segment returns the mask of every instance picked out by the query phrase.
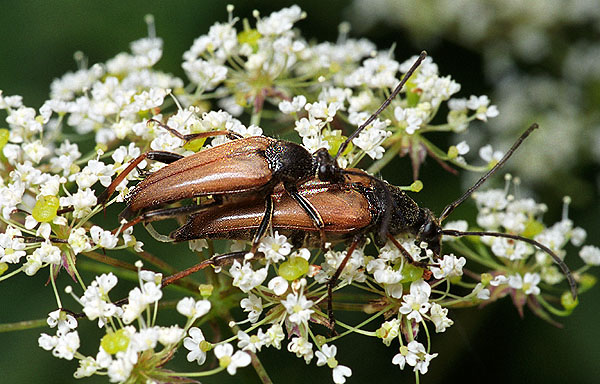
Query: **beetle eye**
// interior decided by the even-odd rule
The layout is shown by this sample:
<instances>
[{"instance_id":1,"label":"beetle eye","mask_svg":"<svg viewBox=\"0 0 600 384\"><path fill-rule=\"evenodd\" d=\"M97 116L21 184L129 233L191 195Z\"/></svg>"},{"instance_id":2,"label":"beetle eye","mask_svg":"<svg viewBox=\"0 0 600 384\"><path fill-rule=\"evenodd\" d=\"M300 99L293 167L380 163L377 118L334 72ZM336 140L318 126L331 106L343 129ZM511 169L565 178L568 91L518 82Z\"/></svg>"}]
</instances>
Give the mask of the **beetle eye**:
<instances>
[{"instance_id":1,"label":"beetle eye","mask_svg":"<svg viewBox=\"0 0 600 384\"><path fill-rule=\"evenodd\" d=\"M328 180L332 174L332 168L330 165L326 164L322 164L319 168L319 178L322 180Z\"/></svg>"},{"instance_id":2,"label":"beetle eye","mask_svg":"<svg viewBox=\"0 0 600 384\"><path fill-rule=\"evenodd\" d=\"M427 241L430 240L436 239L438 236L438 228L433 221L429 221L424 224L423 225L420 230L420 236L422 239Z\"/></svg>"},{"instance_id":3,"label":"beetle eye","mask_svg":"<svg viewBox=\"0 0 600 384\"><path fill-rule=\"evenodd\" d=\"M431 234L432 228L432 224L430 221L423 226L423 234L427 235Z\"/></svg>"}]
</instances>

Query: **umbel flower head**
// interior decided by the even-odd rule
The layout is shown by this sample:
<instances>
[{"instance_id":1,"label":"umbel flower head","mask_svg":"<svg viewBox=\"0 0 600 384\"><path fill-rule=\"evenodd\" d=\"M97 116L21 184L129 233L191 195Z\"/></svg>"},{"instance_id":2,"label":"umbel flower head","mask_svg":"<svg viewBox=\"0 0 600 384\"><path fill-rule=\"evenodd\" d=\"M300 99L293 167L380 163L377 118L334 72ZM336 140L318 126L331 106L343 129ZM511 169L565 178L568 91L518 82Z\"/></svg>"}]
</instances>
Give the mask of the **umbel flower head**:
<instances>
[{"instance_id":1,"label":"umbel flower head","mask_svg":"<svg viewBox=\"0 0 600 384\"><path fill-rule=\"evenodd\" d=\"M438 163L473 170L489 170L503 155L489 146L479 150L484 166L469 164L470 147L464 140L443 150L426 138L431 132L456 133L469 129L471 121L495 118L499 112L486 95L458 97L461 86L428 57L412 75L407 74L416 57L395 58L390 50L381 50L365 39L352 39L343 27L336 43L307 41L295 24L308 16L296 5L265 16L255 11L255 22L237 20L230 5L228 21L215 24L183 54L184 80L156 69L164 47L149 17L149 36L132 43L129 52L62 76L52 83L50 97L38 110L25 106L20 96L0 95L9 129L0 129L0 165L1 183L0 283L18 283L13 275L46 273L58 309L49 314L47 323L56 333L40 335L38 345L58 358L80 362L74 377L106 376L110 382L186 382L227 371L231 376L251 364L262 375L261 352L268 348L295 355L312 368L328 366L334 383L350 382L352 373L369 367L344 365L345 351L335 343L342 337L375 337L396 351L389 364L412 369L416 377L436 368L430 330L442 333L453 325L451 308L479 307L509 295L521 314L525 305L542 318L569 314L578 304L566 291L564 278L548 253L527 243L498 237L444 239L443 253L437 256L427 243L406 232L377 239L363 236L351 246L334 241L348 233L323 232L331 238L315 247L305 226L272 232L270 227L257 245L237 227L220 236L239 240L193 239L187 260L217 256L179 274L168 255L153 254L152 245L137 241L132 221L116 222L109 229L98 225L102 211L121 204L137 192L133 183L168 165L139 156L149 151L182 160L235 139L263 135L263 126L283 130L291 127L307 152L325 149L334 157L348 136L382 104L402 77L407 86L378 117L372 120L336 159L341 168L355 167L364 157L373 161L370 171L377 172L397 155L410 155L414 179L428 155ZM444 229L496 231L535 240L569 263L566 246L578 247L583 266L572 274L582 291L595 283L586 270L600 264L600 249L584 244L586 233L569 219L566 210L561 222L548 226L541 220L547 206L512 192L510 182L504 190L479 191L474 197L478 211L476 222L447 222ZM211 206L218 217L237 196L193 196L145 213L146 229L158 241L170 240L152 227L150 222L171 207L188 216ZM341 309L360 312L365 318L355 323L338 316L335 336L330 330ZM169 364L179 350L190 364L184 372L172 371ZM102 336L89 337L77 327L84 321L94 321ZM104 201L100 194L116 179L116 197ZM90 146L65 139L71 133L94 140ZM80 307L69 309L61 288L70 283L66 290ZM343 181L338 186L342 193L361 186ZM365 212L383 222L386 213L365 208ZM167 313L177 311L179 320L166 325ZM424 184L417 181L405 190L417 192ZM102 271L89 280L83 270ZM241 209L257 202L248 197ZM128 255L143 259L132 265ZM185 135L204 134L188 141Z\"/></svg>"}]
</instances>

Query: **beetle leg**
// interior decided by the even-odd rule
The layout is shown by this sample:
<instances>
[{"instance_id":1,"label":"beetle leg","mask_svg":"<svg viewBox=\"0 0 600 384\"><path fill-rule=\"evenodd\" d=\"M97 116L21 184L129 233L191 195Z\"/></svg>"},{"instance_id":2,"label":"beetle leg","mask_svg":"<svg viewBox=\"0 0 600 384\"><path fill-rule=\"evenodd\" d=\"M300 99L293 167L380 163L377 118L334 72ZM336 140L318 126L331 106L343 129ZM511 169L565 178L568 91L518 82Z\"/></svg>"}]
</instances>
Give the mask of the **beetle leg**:
<instances>
[{"instance_id":1,"label":"beetle leg","mask_svg":"<svg viewBox=\"0 0 600 384\"><path fill-rule=\"evenodd\" d=\"M153 210L143 213L132 220L126 223L122 226L114 230L113 233L119 231L121 232L141 222L148 223L154 221L163 220L176 217L187 215L201 211L217 205L217 202L205 205L193 205L180 207L160 209Z\"/></svg>"},{"instance_id":2,"label":"beetle leg","mask_svg":"<svg viewBox=\"0 0 600 384\"><path fill-rule=\"evenodd\" d=\"M358 245L362 238L361 234L354 237L353 241L347 251L346 255L338 267L338 268L327 283L328 295L327 308L329 320L329 327L332 333L335 333L335 320L333 310L333 289L337 282L343 270L346 266L352 254Z\"/></svg>"},{"instance_id":3,"label":"beetle leg","mask_svg":"<svg viewBox=\"0 0 600 384\"><path fill-rule=\"evenodd\" d=\"M145 159L155 160L167 164L172 163L184 157L183 156L175 153L163 151L150 151L142 154L130 162L126 169L122 171L102 193L98 198L98 203L104 205L109 199L116 189L116 188L127 176L130 173Z\"/></svg>"},{"instance_id":4,"label":"beetle leg","mask_svg":"<svg viewBox=\"0 0 600 384\"><path fill-rule=\"evenodd\" d=\"M54 237L49 237L51 238L46 239L42 237L34 236L26 236L18 235L13 237L23 239L24 242L27 243L46 242L44 241L48 240L53 243L68 243L68 239L62 239Z\"/></svg>"},{"instance_id":5,"label":"beetle leg","mask_svg":"<svg viewBox=\"0 0 600 384\"><path fill-rule=\"evenodd\" d=\"M283 184L287 192L302 208L308 215L312 221L315 227L319 230L321 243L321 248L325 251L326 236L323 219L314 206L304 197L299 193L296 186L292 184Z\"/></svg>"},{"instance_id":6,"label":"beetle leg","mask_svg":"<svg viewBox=\"0 0 600 384\"><path fill-rule=\"evenodd\" d=\"M247 252L242 251L240 252L234 252L215 256L202 262L177 273L167 277L162 280L161 286L164 287L191 274L203 269L210 265L217 267L233 264L234 260L243 260Z\"/></svg>"},{"instance_id":7,"label":"beetle leg","mask_svg":"<svg viewBox=\"0 0 600 384\"><path fill-rule=\"evenodd\" d=\"M174 129L159 121L154 119L150 119L146 124L154 123L166 130L173 135L186 142L186 143L196 139L218 136L227 136L228 138L234 140L244 137L233 131L225 130L213 131L190 134L185 135Z\"/></svg>"},{"instance_id":8,"label":"beetle leg","mask_svg":"<svg viewBox=\"0 0 600 384\"><path fill-rule=\"evenodd\" d=\"M265 200L265 212L262 219L260 224L255 234L252 242L251 253L255 254L261 239L263 238L267 230L271 226L274 209L272 194L268 196Z\"/></svg>"},{"instance_id":9,"label":"beetle leg","mask_svg":"<svg viewBox=\"0 0 600 384\"><path fill-rule=\"evenodd\" d=\"M435 264L431 264L418 261L417 262L404 247L390 234L386 235L391 242L397 247L403 256L407 261L409 263L418 267L422 268L426 268L430 266L438 266Z\"/></svg>"}]
</instances>

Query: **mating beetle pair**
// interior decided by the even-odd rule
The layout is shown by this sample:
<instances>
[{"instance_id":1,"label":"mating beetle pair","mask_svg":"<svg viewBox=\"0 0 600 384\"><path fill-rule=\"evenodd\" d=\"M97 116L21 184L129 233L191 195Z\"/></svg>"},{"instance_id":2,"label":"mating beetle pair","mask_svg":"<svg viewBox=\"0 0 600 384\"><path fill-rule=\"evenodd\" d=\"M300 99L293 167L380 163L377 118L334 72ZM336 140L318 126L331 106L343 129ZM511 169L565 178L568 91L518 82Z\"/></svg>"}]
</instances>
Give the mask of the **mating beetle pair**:
<instances>
[{"instance_id":1,"label":"mating beetle pair","mask_svg":"<svg viewBox=\"0 0 600 384\"><path fill-rule=\"evenodd\" d=\"M140 182L128 197L128 205L119 217L129 220L125 228L141 222L146 223L167 218L188 215L207 209L208 205L194 205L175 208L159 208L166 204L185 199L211 195L214 200L213 206L219 206L232 201L249 201L257 198L266 202L261 222L253 237L253 253L269 226L273 215L273 206L271 194L277 185L282 184L286 192L304 210L320 233L322 244L326 238L325 224L318 209L297 190L302 183L314 178L334 184L344 184L349 171L337 167L337 159L351 141L381 113L398 93L427 55L423 52L381 107L368 119L341 145L334 159L325 148L317 150L314 155L298 144L266 137L241 138L184 158L177 154L159 151L150 151L133 160L129 165L111 184L99 198L101 205L105 203L116 188L137 165L145 159L157 160L169 164ZM223 135L233 136L229 131L209 132L184 136L156 121L152 120L186 141L208 136ZM179 241L202 237L192 235L193 231L187 231L187 237L180 237L176 231L171 236L172 240ZM391 193L384 188L385 200L391 200ZM389 218L384 220L384 227L388 226Z\"/></svg>"},{"instance_id":2,"label":"mating beetle pair","mask_svg":"<svg viewBox=\"0 0 600 384\"><path fill-rule=\"evenodd\" d=\"M120 216L129 220L126 226L180 216L189 216L188 222L168 236L173 242L205 238L252 239L252 252L255 252L261 239L270 227L288 235L294 243L309 246L323 245L326 238L329 242L352 241L347 254L328 284L330 297L329 312L332 321L331 298L333 287L353 252L367 234L373 233L379 246L390 239L408 260L413 261L408 253L393 237L404 233L414 235L418 241L425 241L436 257L440 255L442 236L497 236L528 242L551 255L567 277L573 296L576 297L576 284L566 264L549 249L536 241L515 235L493 232L465 232L442 229L441 222L459 205L504 164L520 144L538 125L532 125L497 164L460 198L445 208L438 220L429 209L422 208L401 190L360 170L342 169L337 166L337 159L351 140L386 108L424 58L424 52L382 106L342 144L334 158L323 148L313 155L297 144L265 137L254 137L236 140L183 158L179 155L157 151L148 152L135 159L110 185L100 199L103 204L128 174L145 158L170 164L150 175L137 185L128 198L127 206ZM223 265L244 254L234 253L209 260L163 281L164 285L208 265ZM195 204L172 208L163 208L167 203L210 195L213 200L207 204ZM230 132L212 132L179 137L185 140Z\"/></svg>"}]
</instances>

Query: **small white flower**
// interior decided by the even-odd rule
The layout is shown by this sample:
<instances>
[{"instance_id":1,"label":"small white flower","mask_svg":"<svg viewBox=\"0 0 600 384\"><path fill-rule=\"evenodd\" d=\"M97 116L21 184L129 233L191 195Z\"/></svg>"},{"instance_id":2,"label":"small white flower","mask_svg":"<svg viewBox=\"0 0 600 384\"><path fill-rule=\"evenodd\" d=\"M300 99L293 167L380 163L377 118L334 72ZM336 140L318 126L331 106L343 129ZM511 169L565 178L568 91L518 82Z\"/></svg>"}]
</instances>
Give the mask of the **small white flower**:
<instances>
[{"instance_id":1,"label":"small white flower","mask_svg":"<svg viewBox=\"0 0 600 384\"><path fill-rule=\"evenodd\" d=\"M208 90L213 89L226 79L228 70L227 67L213 61L208 61L200 59L196 59L192 61L186 61L182 63L182 67L192 82L196 84L201 88Z\"/></svg>"},{"instance_id":2,"label":"small white flower","mask_svg":"<svg viewBox=\"0 0 600 384\"><path fill-rule=\"evenodd\" d=\"M50 313L49 314L47 320L48 325L52 328L57 327L57 334L59 336L77 328L77 320L70 314L69 314L59 309Z\"/></svg>"},{"instance_id":3,"label":"small white flower","mask_svg":"<svg viewBox=\"0 0 600 384\"><path fill-rule=\"evenodd\" d=\"M464 155L468 153L470 149L469 145L464 141L462 141L456 145L457 150L459 155Z\"/></svg>"},{"instance_id":4,"label":"small white flower","mask_svg":"<svg viewBox=\"0 0 600 384\"><path fill-rule=\"evenodd\" d=\"M435 324L436 328L436 333L444 332L445 330L453 324L453 321L447 317L448 309L443 307L436 303L432 303L430 310L430 317L431 321Z\"/></svg>"},{"instance_id":5,"label":"small white flower","mask_svg":"<svg viewBox=\"0 0 600 384\"><path fill-rule=\"evenodd\" d=\"M579 250L579 255L586 264L596 266L600 265L600 248L591 245L587 245L583 247Z\"/></svg>"},{"instance_id":6,"label":"small white flower","mask_svg":"<svg viewBox=\"0 0 600 384\"><path fill-rule=\"evenodd\" d=\"M346 382L346 377L351 376L352 372L350 368L339 364L335 358L337 352L337 348L333 345L330 346L326 344L324 344L319 351L315 352L315 356L317 357L317 366L322 366L326 364L333 369L333 379L334 383L338 384L342 384Z\"/></svg>"},{"instance_id":7,"label":"small white flower","mask_svg":"<svg viewBox=\"0 0 600 384\"><path fill-rule=\"evenodd\" d=\"M110 273L108 273L97 277L86 289L83 296L79 299L85 313L89 320L99 319L99 327L104 325L106 318L113 316L119 311L118 307L110 302L108 295L109 291L117 284L117 277Z\"/></svg>"},{"instance_id":8,"label":"small white flower","mask_svg":"<svg viewBox=\"0 0 600 384\"><path fill-rule=\"evenodd\" d=\"M274 323L270 327L265 334L265 346L274 346L278 351L281 347L281 341L285 340L285 335L282 326L278 323Z\"/></svg>"},{"instance_id":9,"label":"small white flower","mask_svg":"<svg viewBox=\"0 0 600 384\"><path fill-rule=\"evenodd\" d=\"M282 295L288 290L289 284L287 280L280 276L277 276L269 281L268 286L268 288L272 290L277 296L281 296Z\"/></svg>"},{"instance_id":10,"label":"small white flower","mask_svg":"<svg viewBox=\"0 0 600 384\"><path fill-rule=\"evenodd\" d=\"M17 205L21 203L25 190L26 186L24 182L20 180L17 180L5 186L0 186L0 207L2 207L2 215L6 220L10 220L12 212L16 209Z\"/></svg>"},{"instance_id":11,"label":"small white flower","mask_svg":"<svg viewBox=\"0 0 600 384\"><path fill-rule=\"evenodd\" d=\"M40 162L42 158L50 154L50 150L46 145L42 144L40 140L35 141L30 143L23 144L22 148L27 158L36 164Z\"/></svg>"},{"instance_id":12,"label":"small white flower","mask_svg":"<svg viewBox=\"0 0 600 384\"><path fill-rule=\"evenodd\" d=\"M493 161L498 161L502 158L503 154L501 151L493 151L492 146L488 144L484 146L479 149L479 156L485 161L489 163Z\"/></svg>"},{"instance_id":13,"label":"small white flower","mask_svg":"<svg viewBox=\"0 0 600 384\"><path fill-rule=\"evenodd\" d=\"M513 275L509 275L508 280L508 285L512 288L516 289L520 289L523 288L523 279L521 275L519 274L515 274Z\"/></svg>"},{"instance_id":14,"label":"small white flower","mask_svg":"<svg viewBox=\"0 0 600 384\"><path fill-rule=\"evenodd\" d=\"M537 285L540 283L541 279L540 275L536 273L531 273L527 272L523 278L523 284L522 289L526 295L539 295L541 291Z\"/></svg>"},{"instance_id":15,"label":"small white flower","mask_svg":"<svg viewBox=\"0 0 600 384\"><path fill-rule=\"evenodd\" d=\"M490 285L494 286L498 286L503 284L507 284L508 283L508 279L506 276L502 275L496 275L493 280L490 281Z\"/></svg>"},{"instance_id":16,"label":"small white flower","mask_svg":"<svg viewBox=\"0 0 600 384\"><path fill-rule=\"evenodd\" d=\"M421 322L423 318L422 315L426 314L431 305L428 301L431 291L431 287L428 283L421 279L410 284L410 294L404 295L402 304L399 310L401 314L408 315L407 319L412 319L416 322Z\"/></svg>"},{"instance_id":17,"label":"small white flower","mask_svg":"<svg viewBox=\"0 0 600 384\"><path fill-rule=\"evenodd\" d=\"M250 293L247 298L245 298L240 301L240 305L244 312L249 312L248 318L251 323L258 321L259 317L263 310L262 301L260 297Z\"/></svg>"},{"instance_id":18,"label":"small white flower","mask_svg":"<svg viewBox=\"0 0 600 384\"><path fill-rule=\"evenodd\" d=\"M54 356L60 358L68 360L72 360L80 345L80 341L78 333L75 331L60 335L59 334L57 343L52 352Z\"/></svg>"},{"instance_id":19,"label":"small white flower","mask_svg":"<svg viewBox=\"0 0 600 384\"><path fill-rule=\"evenodd\" d=\"M342 106L339 102L328 103L324 101L318 101L318 102L306 104L304 108L309 114L309 119L317 119L322 120L326 122L331 122L335 116L337 112Z\"/></svg>"},{"instance_id":20,"label":"small white flower","mask_svg":"<svg viewBox=\"0 0 600 384\"><path fill-rule=\"evenodd\" d=\"M211 305L210 301L206 300L195 301L192 297L185 297L178 302L176 308L179 313L191 319L196 319L201 317L208 313L211 309Z\"/></svg>"},{"instance_id":21,"label":"small white flower","mask_svg":"<svg viewBox=\"0 0 600 384\"><path fill-rule=\"evenodd\" d=\"M43 333L42 333L38 339L38 345L45 350L49 351L53 349L54 349L58 342L58 337L56 336L51 336L47 334Z\"/></svg>"},{"instance_id":22,"label":"small white flower","mask_svg":"<svg viewBox=\"0 0 600 384\"><path fill-rule=\"evenodd\" d=\"M125 353L121 352L117 353L116 359L112 359L107 369L107 373L109 378L111 382L123 382L128 379L134 367L134 365L137 361L137 353L131 349L129 353Z\"/></svg>"},{"instance_id":23,"label":"small white flower","mask_svg":"<svg viewBox=\"0 0 600 384\"><path fill-rule=\"evenodd\" d=\"M183 343L184 348L190 351L187 355L187 359L189 362L196 361L198 365L202 365L206 360L206 351L202 349L201 343L205 341L204 335L200 329L196 327L193 327L188 330L189 337L184 338Z\"/></svg>"},{"instance_id":24,"label":"small white flower","mask_svg":"<svg viewBox=\"0 0 600 384\"><path fill-rule=\"evenodd\" d=\"M24 239L19 236L23 236L19 229L11 226L7 226L4 233L0 233L0 262L7 263L18 263L22 257L26 255Z\"/></svg>"},{"instance_id":25,"label":"small white flower","mask_svg":"<svg viewBox=\"0 0 600 384\"><path fill-rule=\"evenodd\" d=\"M65 207L69 206L73 206L74 210L73 215L77 218L82 218L91 212L91 208L97 205L97 199L94 194L93 190L89 189L80 189L74 194L70 196L64 197L60 197L60 206Z\"/></svg>"},{"instance_id":26,"label":"small white flower","mask_svg":"<svg viewBox=\"0 0 600 384\"><path fill-rule=\"evenodd\" d=\"M425 350L423 346L419 343L415 341L411 341L407 346L401 346L398 354L395 355L392 360L392 364L399 365L400 369L404 369L404 368L407 363L412 366L415 366L418 358L418 353Z\"/></svg>"},{"instance_id":27,"label":"small white flower","mask_svg":"<svg viewBox=\"0 0 600 384\"><path fill-rule=\"evenodd\" d=\"M80 227L70 232L68 240L68 243L71 247L76 255L83 252L86 252L92 249L92 246L84 228Z\"/></svg>"},{"instance_id":28,"label":"small white flower","mask_svg":"<svg viewBox=\"0 0 600 384\"><path fill-rule=\"evenodd\" d=\"M475 294L478 299L483 300L489 300L490 296L490 290L484 287L482 283L477 283L476 287L474 288L472 293Z\"/></svg>"},{"instance_id":29,"label":"small white flower","mask_svg":"<svg viewBox=\"0 0 600 384\"><path fill-rule=\"evenodd\" d=\"M256 28L260 34L264 36L275 35L281 35L292 29L294 23L306 17L306 14L296 4L290 7L281 9L280 11L274 12L267 17L259 19L257 19Z\"/></svg>"},{"instance_id":30,"label":"small white flower","mask_svg":"<svg viewBox=\"0 0 600 384\"><path fill-rule=\"evenodd\" d=\"M291 101L283 100L285 101L280 102L278 106L281 112L287 114L295 113L301 111L304 107L306 103L306 97L302 95L299 95L294 97Z\"/></svg>"},{"instance_id":31,"label":"small white flower","mask_svg":"<svg viewBox=\"0 0 600 384\"><path fill-rule=\"evenodd\" d=\"M399 336L400 332L400 320L396 318L389 321L384 322L377 331L378 337L382 338L383 343L387 346L389 346L393 340Z\"/></svg>"},{"instance_id":32,"label":"small white flower","mask_svg":"<svg viewBox=\"0 0 600 384\"><path fill-rule=\"evenodd\" d=\"M227 368L227 372L231 375L235 374L238 368L247 366L251 363L251 358L249 354L242 351L238 351L234 353L234 349L232 345L228 343L215 346L214 351L215 356L219 361L219 366Z\"/></svg>"},{"instance_id":33,"label":"small white flower","mask_svg":"<svg viewBox=\"0 0 600 384\"><path fill-rule=\"evenodd\" d=\"M253 270L251 264L247 262L244 263L243 266L237 261L235 261L229 271L233 278L233 286L239 287L245 294L257 286L263 283L267 276L267 267L262 268L256 271Z\"/></svg>"},{"instance_id":34,"label":"small white flower","mask_svg":"<svg viewBox=\"0 0 600 384\"><path fill-rule=\"evenodd\" d=\"M492 252L497 256L506 258L512 261L517 260L523 259L534 252L532 248L527 244L523 242L510 239L502 238L494 238L491 248Z\"/></svg>"},{"instance_id":35,"label":"small white flower","mask_svg":"<svg viewBox=\"0 0 600 384\"><path fill-rule=\"evenodd\" d=\"M113 166L107 165L102 162L93 159L88 161L87 166L77 173L68 178L72 181L75 180L80 189L84 189L89 188L95 184L99 179L104 188L111 184L111 178L114 173Z\"/></svg>"},{"instance_id":36,"label":"small white flower","mask_svg":"<svg viewBox=\"0 0 600 384\"><path fill-rule=\"evenodd\" d=\"M306 338L300 337L294 337L287 347L289 352L295 353L297 357L303 357L308 365L311 361L314 355L312 348L312 344Z\"/></svg>"},{"instance_id":37,"label":"small white flower","mask_svg":"<svg viewBox=\"0 0 600 384\"><path fill-rule=\"evenodd\" d=\"M118 241L118 237L112 234L111 231L104 230L98 226L92 226L90 230L90 234L94 243L99 246L103 248L111 249L117 246Z\"/></svg>"},{"instance_id":38,"label":"small white flower","mask_svg":"<svg viewBox=\"0 0 600 384\"><path fill-rule=\"evenodd\" d=\"M185 335L185 330L176 325L168 327L159 327L158 332L158 341L162 344L166 346L175 344L179 342Z\"/></svg>"},{"instance_id":39,"label":"small white flower","mask_svg":"<svg viewBox=\"0 0 600 384\"><path fill-rule=\"evenodd\" d=\"M414 371L418 371L422 374L427 374L429 362L439 354L430 354L426 353L425 347L420 343L416 341L412 341L406 346L401 346L398 354L392 359L392 363L399 365L400 369L404 369L406 363L407 364L414 367Z\"/></svg>"},{"instance_id":40,"label":"small white flower","mask_svg":"<svg viewBox=\"0 0 600 384\"><path fill-rule=\"evenodd\" d=\"M258 247L258 251L264 253L266 259L272 263L276 263L280 261L285 260L285 257L290 254L292 246L287 240L287 237L283 235L279 235L276 231L273 236L265 236L261 241Z\"/></svg>"},{"instance_id":41,"label":"small white flower","mask_svg":"<svg viewBox=\"0 0 600 384\"><path fill-rule=\"evenodd\" d=\"M310 318L310 315L315 312L310 308L313 306L313 302L311 300L307 300L305 296L300 294L295 294L291 293L287 296L286 300L282 300L281 303L286 309L289 315L289 319L290 321L299 325L304 323L305 325Z\"/></svg>"},{"instance_id":42,"label":"small white flower","mask_svg":"<svg viewBox=\"0 0 600 384\"><path fill-rule=\"evenodd\" d=\"M267 340L266 336L260 328L256 335L249 335L245 332L240 330L237 334L238 340L238 347L246 351L250 351L254 353L261 350L261 349L265 344Z\"/></svg>"},{"instance_id":43,"label":"small white flower","mask_svg":"<svg viewBox=\"0 0 600 384\"><path fill-rule=\"evenodd\" d=\"M570 241L574 246L579 247L582 245L585 240L587 236L587 233L583 228L577 227L571 231L571 237Z\"/></svg>"},{"instance_id":44,"label":"small white flower","mask_svg":"<svg viewBox=\"0 0 600 384\"><path fill-rule=\"evenodd\" d=\"M101 368L97 363L95 359L90 356L88 356L79 360L79 366L73 375L76 378L90 377L95 373Z\"/></svg>"},{"instance_id":45,"label":"small white flower","mask_svg":"<svg viewBox=\"0 0 600 384\"><path fill-rule=\"evenodd\" d=\"M455 276L462 276L462 269L466 263L466 259L463 257L458 258L452 254L448 255L445 255L441 261L439 261L439 267L432 267L431 269L436 279L440 279L447 278Z\"/></svg>"}]
</instances>

